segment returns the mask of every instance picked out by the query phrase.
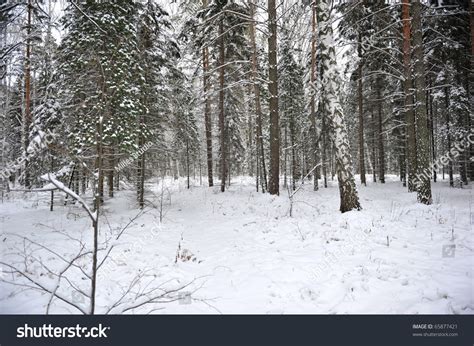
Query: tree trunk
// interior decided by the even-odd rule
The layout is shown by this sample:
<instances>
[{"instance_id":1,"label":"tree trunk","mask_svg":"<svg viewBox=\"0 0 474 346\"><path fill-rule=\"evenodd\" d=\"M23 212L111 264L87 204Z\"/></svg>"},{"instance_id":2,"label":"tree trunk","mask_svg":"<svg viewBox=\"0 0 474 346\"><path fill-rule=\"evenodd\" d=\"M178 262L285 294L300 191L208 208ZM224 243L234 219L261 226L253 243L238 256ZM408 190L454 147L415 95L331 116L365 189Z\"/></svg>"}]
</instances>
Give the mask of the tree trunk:
<instances>
[{"instance_id":1,"label":"tree trunk","mask_svg":"<svg viewBox=\"0 0 474 346\"><path fill-rule=\"evenodd\" d=\"M430 133L431 143L431 153L432 163L436 163L436 155L435 136L434 111L433 98L432 94L431 89L427 91L428 95L427 97L429 104L429 119L430 129L431 135ZM436 167L433 166L433 180L436 184L437 180L437 174ZM428 86L432 87L431 78Z\"/></svg>"},{"instance_id":2,"label":"tree trunk","mask_svg":"<svg viewBox=\"0 0 474 346\"><path fill-rule=\"evenodd\" d=\"M259 169L261 177L262 191L263 192L267 191L267 176L265 160L262 129L263 125L260 96L260 85L257 79L258 75L257 60L257 50L255 32L255 24L253 20L255 13L255 0L251 0L249 5L250 9L250 17L252 18L250 24L250 36L252 48L252 79L254 91L256 120L256 140L257 162L259 161L261 165Z\"/></svg>"},{"instance_id":3,"label":"tree trunk","mask_svg":"<svg viewBox=\"0 0 474 346\"><path fill-rule=\"evenodd\" d=\"M376 169L377 164L376 145L376 132L375 117L374 113L373 106L371 106L372 134L372 166L373 182L375 183L377 182Z\"/></svg>"},{"instance_id":4,"label":"tree trunk","mask_svg":"<svg viewBox=\"0 0 474 346\"><path fill-rule=\"evenodd\" d=\"M410 0L403 0L402 5L403 35L403 52L404 74L405 79L403 85L405 96L405 106L406 128L405 132L406 136L406 156L408 183L408 191L412 192L416 190L415 181L417 168L417 164L415 124L415 117L413 109L414 101L412 91L411 60L411 30L410 7Z\"/></svg>"},{"instance_id":5,"label":"tree trunk","mask_svg":"<svg viewBox=\"0 0 474 346\"><path fill-rule=\"evenodd\" d=\"M278 93L277 46L277 17L275 0L268 0L268 28L269 32L268 41L269 82L269 94L270 124L270 176L268 190L270 194L277 195L279 194L279 190L280 148L280 130L279 126Z\"/></svg>"},{"instance_id":6,"label":"tree trunk","mask_svg":"<svg viewBox=\"0 0 474 346\"><path fill-rule=\"evenodd\" d=\"M190 170L189 153L189 144L187 140L186 143L186 164L187 182L187 189L190 189Z\"/></svg>"},{"instance_id":7,"label":"tree trunk","mask_svg":"<svg viewBox=\"0 0 474 346\"><path fill-rule=\"evenodd\" d=\"M366 185L365 166L364 136L364 124L363 101L363 64L362 59L361 38L361 34L359 34L358 50L358 54L360 59L358 70L358 100L359 122L358 134L359 144L359 170L360 174L361 184Z\"/></svg>"},{"instance_id":8,"label":"tree trunk","mask_svg":"<svg viewBox=\"0 0 474 346\"><path fill-rule=\"evenodd\" d=\"M316 8L316 4L317 3L313 2L312 7L312 27L311 50L311 70L310 81L312 86L311 89L311 95L310 106L311 112L310 116L312 132L311 134L312 138L312 150L313 168L318 164L318 157L317 153L318 149L317 137L318 137L316 125L315 98L315 87L316 55L316 43L317 27ZM319 167L315 169L313 174L314 178L314 191L318 191L318 176L317 172L321 169Z\"/></svg>"},{"instance_id":9,"label":"tree trunk","mask_svg":"<svg viewBox=\"0 0 474 346\"><path fill-rule=\"evenodd\" d=\"M380 183L385 184L385 156L383 138L383 132L382 105L382 101L380 80L378 78L376 91L377 95L377 102L378 124L378 128L377 132L378 136L378 149L379 157L378 155L379 163L379 177Z\"/></svg>"},{"instance_id":10,"label":"tree trunk","mask_svg":"<svg viewBox=\"0 0 474 346\"><path fill-rule=\"evenodd\" d=\"M211 110L211 102L209 96L210 89L209 80L209 62L208 49L206 46L203 50L203 70L204 78L203 76L204 92L205 101L204 110L206 141L207 164L208 172L208 181L209 187L213 187L213 164L212 141L212 133ZM207 1L204 1L205 5L207 4Z\"/></svg>"},{"instance_id":11,"label":"tree trunk","mask_svg":"<svg viewBox=\"0 0 474 346\"><path fill-rule=\"evenodd\" d=\"M318 23L320 26L320 43L321 55L323 59L321 80L324 87L324 95L322 99L324 104L324 108L327 113L334 131L334 144L336 159L336 168L339 186L340 196L340 211L345 212L356 209L361 210L352 169L352 163L345 119L339 99L340 95L339 86L340 82L337 70L335 47L330 11L329 0L320 0L318 3Z\"/></svg>"},{"instance_id":12,"label":"tree trunk","mask_svg":"<svg viewBox=\"0 0 474 346\"><path fill-rule=\"evenodd\" d=\"M421 4L420 0L412 0L413 12L413 17L412 21L413 31L413 44L414 48L413 53L415 65L415 84L417 105L416 110L417 160L417 198L419 202L428 205L432 203L431 185L430 176L431 172L430 167L430 154L429 133L427 125L426 100L425 95L426 86L423 56L422 28L421 23Z\"/></svg>"},{"instance_id":13,"label":"tree trunk","mask_svg":"<svg viewBox=\"0 0 474 346\"><path fill-rule=\"evenodd\" d=\"M30 126L32 122L31 107L31 36L32 14L33 8L31 0L28 0L27 9L26 47L25 62L24 81L25 79L25 104L23 124L24 149L26 155L29 144L29 138ZM24 183L26 188L31 188L30 174L29 159L24 161Z\"/></svg>"},{"instance_id":14,"label":"tree trunk","mask_svg":"<svg viewBox=\"0 0 474 346\"><path fill-rule=\"evenodd\" d=\"M114 151L113 146L111 146L109 152L109 161L108 159L109 166L107 174L108 189L109 197L114 197L114 168L115 164L114 155L115 155Z\"/></svg>"},{"instance_id":15,"label":"tree trunk","mask_svg":"<svg viewBox=\"0 0 474 346\"><path fill-rule=\"evenodd\" d=\"M226 149L225 122L224 103L225 89L224 91L225 73L225 43L224 36L223 19L221 19L219 25L219 65L220 63L219 70L219 119L220 141L220 164L221 192L225 192L226 176Z\"/></svg>"},{"instance_id":16,"label":"tree trunk","mask_svg":"<svg viewBox=\"0 0 474 346\"><path fill-rule=\"evenodd\" d=\"M451 150L451 137L450 120L451 122L450 115L450 107L449 88L445 86L445 108L446 120L447 142L447 152L449 153ZM448 169L449 183L450 187L454 187L453 170L453 162L451 158L451 155L448 155Z\"/></svg>"},{"instance_id":17,"label":"tree trunk","mask_svg":"<svg viewBox=\"0 0 474 346\"><path fill-rule=\"evenodd\" d=\"M322 120L322 127L321 132L322 142L321 159L322 171L323 175L324 187L327 188L327 166L326 162L327 158L326 152L327 140L327 131L326 120L324 115L323 113Z\"/></svg>"}]
</instances>

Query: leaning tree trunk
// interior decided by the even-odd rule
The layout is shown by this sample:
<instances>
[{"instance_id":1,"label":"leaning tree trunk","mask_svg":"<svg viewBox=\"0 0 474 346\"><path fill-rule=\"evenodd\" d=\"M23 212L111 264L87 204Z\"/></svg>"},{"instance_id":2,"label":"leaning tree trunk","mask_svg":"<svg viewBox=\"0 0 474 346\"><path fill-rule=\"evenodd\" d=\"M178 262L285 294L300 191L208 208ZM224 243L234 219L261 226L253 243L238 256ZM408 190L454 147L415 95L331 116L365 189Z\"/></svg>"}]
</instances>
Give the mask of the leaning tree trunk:
<instances>
[{"instance_id":1,"label":"leaning tree trunk","mask_svg":"<svg viewBox=\"0 0 474 346\"><path fill-rule=\"evenodd\" d=\"M430 174L431 174L430 163L430 149L429 132L427 122L426 102L425 93L426 87L423 54L422 29L421 24L421 5L420 0L412 0L413 12L413 17L412 21L413 31L413 43L414 47L413 54L415 62L415 84L417 104L416 112L417 158L417 198L420 203L427 204L431 204L432 200Z\"/></svg>"},{"instance_id":2,"label":"leaning tree trunk","mask_svg":"<svg viewBox=\"0 0 474 346\"><path fill-rule=\"evenodd\" d=\"M336 167L340 193L340 211L345 212L355 209L360 211L361 207L359 201L354 178L352 171L352 163L345 120L341 105L339 99L339 88L340 78L337 71L335 48L332 25L330 14L329 0L320 0L318 3L318 9L317 14L320 27L320 34L321 72L322 85L324 86L324 94L322 98L323 105L334 132L334 144L336 160Z\"/></svg>"},{"instance_id":3,"label":"leaning tree trunk","mask_svg":"<svg viewBox=\"0 0 474 346\"><path fill-rule=\"evenodd\" d=\"M278 93L277 48L277 17L275 0L268 0L268 28L269 32L268 41L269 82L269 94L270 124L270 176L268 190L270 194L279 194L280 144L279 112L278 107Z\"/></svg>"},{"instance_id":4,"label":"leaning tree trunk","mask_svg":"<svg viewBox=\"0 0 474 346\"><path fill-rule=\"evenodd\" d=\"M415 117L413 109L414 101L412 91L411 60L410 56L411 52L411 29L410 8L410 4L409 0L403 0L402 7L403 33L403 52L404 74L404 80L403 85L405 96L405 106L406 128L405 132L406 136L406 154L408 189L409 193L416 190L415 181L417 166L416 150Z\"/></svg>"}]
</instances>

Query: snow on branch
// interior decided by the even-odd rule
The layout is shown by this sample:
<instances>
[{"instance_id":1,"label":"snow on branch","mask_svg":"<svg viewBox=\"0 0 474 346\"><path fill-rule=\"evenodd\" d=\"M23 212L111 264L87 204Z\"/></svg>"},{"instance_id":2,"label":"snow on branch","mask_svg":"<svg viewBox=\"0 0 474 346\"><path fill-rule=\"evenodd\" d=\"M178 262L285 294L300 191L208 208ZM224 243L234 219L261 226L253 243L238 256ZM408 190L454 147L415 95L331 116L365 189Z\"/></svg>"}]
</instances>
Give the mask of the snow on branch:
<instances>
[{"instance_id":1,"label":"snow on branch","mask_svg":"<svg viewBox=\"0 0 474 346\"><path fill-rule=\"evenodd\" d=\"M81 205L86 211L92 220L93 222L97 222L97 213L92 211L87 204L81 197L71 190L65 186L62 182L58 181L54 175L50 173L41 176L41 180L42 179L49 182L55 186L58 189L70 196L81 204Z\"/></svg>"}]
</instances>

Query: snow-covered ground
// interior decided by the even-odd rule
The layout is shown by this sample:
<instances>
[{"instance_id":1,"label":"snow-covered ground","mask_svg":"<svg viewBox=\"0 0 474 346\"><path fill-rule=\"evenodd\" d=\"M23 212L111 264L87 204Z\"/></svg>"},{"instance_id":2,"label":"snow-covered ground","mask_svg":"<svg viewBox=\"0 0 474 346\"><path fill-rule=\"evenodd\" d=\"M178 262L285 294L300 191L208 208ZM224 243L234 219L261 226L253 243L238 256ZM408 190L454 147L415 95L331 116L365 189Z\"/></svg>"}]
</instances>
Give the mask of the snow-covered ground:
<instances>
[{"instance_id":1,"label":"snow-covered ground","mask_svg":"<svg viewBox=\"0 0 474 346\"><path fill-rule=\"evenodd\" d=\"M430 207L416 203L416 195L407 193L394 176L385 185L369 183L367 187L357 186L363 210L340 214L337 184L331 182L330 187L314 193L309 183L294 198L293 217L289 217L289 200L285 190L279 198L255 192L254 183L250 178L237 178L226 193L220 193L218 188L196 187L186 190L184 181L167 180L163 189L158 182L148 183L148 208L126 230L111 252L111 257L101 268L98 276L97 313L104 313L122 296L137 275L142 277L110 313L118 313L133 305L140 293L155 287L171 290L185 286L182 290L153 305L147 304L125 312L130 313L333 313L474 314L474 239L473 232L474 214L471 188L448 188L446 181L433 184L434 203ZM58 204L53 212L49 212L49 193L12 194L0 205L1 239L1 261L15 265L49 288L56 288L56 273L66 266L57 256L70 259L78 252L81 242L92 245L92 232L87 214L78 206ZM125 190L117 193L116 198L107 200L100 218L101 246L110 248L112 235L116 235L138 212L134 201L135 193ZM0 281L0 313L44 313L51 295ZM81 306L88 303L75 289L88 290L89 280L76 268L69 268L61 281L57 292ZM56 298L50 306L50 313L79 313ZM2 280L22 285L28 282L18 275L11 275L4 266ZM77 262L88 270L91 257L85 257ZM163 220L160 224L160 196L163 190ZM17 254L31 253L26 260ZM55 252L49 252L40 246L44 246Z\"/></svg>"}]
</instances>

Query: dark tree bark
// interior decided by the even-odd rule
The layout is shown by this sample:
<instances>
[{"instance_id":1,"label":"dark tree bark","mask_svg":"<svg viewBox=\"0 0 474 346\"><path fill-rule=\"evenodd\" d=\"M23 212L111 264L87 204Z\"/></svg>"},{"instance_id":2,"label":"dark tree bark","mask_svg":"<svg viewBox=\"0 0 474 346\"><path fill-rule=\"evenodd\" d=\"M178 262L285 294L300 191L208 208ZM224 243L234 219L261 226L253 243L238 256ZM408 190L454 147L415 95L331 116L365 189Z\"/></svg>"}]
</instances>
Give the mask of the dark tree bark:
<instances>
[{"instance_id":1,"label":"dark tree bark","mask_svg":"<svg viewBox=\"0 0 474 346\"><path fill-rule=\"evenodd\" d=\"M107 174L108 192L109 197L114 197L114 173L115 159L115 155L113 147L111 147L109 151L108 170Z\"/></svg>"},{"instance_id":2,"label":"dark tree bark","mask_svg":"<svg viewBox=\"0 0 474 346\"><path fill-rule=\"evenodd\" d=\"M213 185L213 164L212 141L212 133L211 110L211 102L209 96L210 87L209 78L209 64L208 47L203 48L203 72L204 76L203 79L205 99L204 110L206 141L207 164L208 178L208 183L211 188ZM204 1L205 5L208 1Z\"/></svg>"},{"instance_id":3,"label":"dark tree bark","mask_svg":"<svg viewBox=\"0 0 474 346\"><path fill-rule=\"evenodd\" d=\"M412 0L413 14L412 24L413 34L413 44L414 48L413 52L415 71L415 84L417 105L416 110L417 162L417 198L419 202L428 205L432 203L432 199L430 175L430 154L429 133L427 124L426 101L425 94L426 86L424 65L423 58L423 48L421 18L421 4L420 0Z\"/></svg>"},{"instance_id":4,"label":"dark tree bark","mask_svg":"<svg viewBox=\"0 0 474 346\"><path fill-rule=\"evenodd\" d=\"M223 19L220 19L218 34L219 36L219 89L219 119L220 141L220 170L221 188L221 192L224 192L225 190L227 172L226 161L226 140L225 117L224 100L225 92L224 88L225 76L225 43L224 36Z\"/></svg>"},{"instance_id":5,"label":"dark tree bark","mask_svg":"<svg viewBox=\"0 0 474 346\"><path fill-rule=\"evenodd\" d=\"M372 166L373 182L376 183L377 181L376 169L377 163L376 142L376 123L373 107L372 105L370 110L371 110L372 136Z\"/></svg>"},{"instance_id":6,"label":"dark tree bark","mask_svg":"<svg viewBox=\"0 0 474 346\"><path fill-rule=\"evenodd\" d=\"M358 99L359 123L358 129L359 151L359 169L361 184L366 185L365 166L365 161L364 138L364 124L363 101L363 68L362 53L361 40L361 36L359 33L358 51L358 55L361 60L358 67Z\"/></svg>"},{"instance_id":7,"label":"dark tree bark","mask_svg":"<svg viewBox=\"0 0 474 346\"><path fill-rule=\"evenodd\" d=\"M30 127L32 122L31 107L31 36L32 14L33 8L31 0L28 0L27 7L27 21L26 34L27 36L26 41L25 64L24 76L25 90L25 98L23 126L24 146L24 150L26 154L29 144L29 135ZM24 167L24 182L26 188L31 188L30 169L28 160L25 160Z\"/></svg>"},{"instance_id":8,"label":"dark tree bark","mask_svg":"<svg viewBox=\"0 0 474 346\"><path fill-rule=\"evenodd\" d=\"M312 27L311 50L311 70L310 81L313 87L311 89L311 95L310 106L311 112L312 144L312 156L313 168L318 164L318 147L316 122L315 101L315 89L314 89L316 77L315 75L316 69L316 43L317 27L316 8L316 4L317 3L313 2L312 7ZM314 180L314 186L313 188L316 192L318 189L318 173L321 168L317 167L313 174Z\"/></svg>"},{"instance_id":9,"label":"dark tree bark","mask_svg":"<svg viewBox=\"0 0 474 346\"><path fill-rule=\"evenodd\" d=\"M280 159L280 134L279 121L278 98L277 44L277 17L275 0L268 0L268 28L269 32L268 41L269 82L269 93L270 123L270 176L268 190L271 195L279 194L279 181Z\"/></svg>"},{"instance_id":10,"label":"dark tree bark","mask_svg":"<svg viewBox=\"0 0 474 346\"><path fill-rule=\"evenodd\" d=\"M428 90L427 91L427 96L428 106L430 135L431 143L431 153L432 163L436 162L436 155L435 136L434 111L433 98L432 94L431 89L430 89ZM437 180L437 174L436 167L433 167L433 180L436 184ZM432 87L431 79L430 77L429 84L430 88Z\"/></svg>"},{"instance_id":11,"label":"dark tree bark","mask_svg":"<svg viewBox=\"0 0 474 346\"><path fill-rule=\"evenodd\" d=\"M378 148L379 178L380 183L385 184L385 155L383 139L383 118L381 89L382 87L380 83L380 79L378 79L376 84L377 86L376 90L377 98L377 109L378 117L377 130Z\"/></svg>"},{"instance_id":12,"label":"dark tree bark","mask_svg":"<svg viewBox=\"0 0 474 346\"><path fill-rule=\"evenodd\" d=\"M255 13L255 0L251 0L249 5L250 9L250 16L252 19L250 23L250 37L252 49L252 80L253 84L255 105L256 121L256 141L257 163L260 163L261 167L257 165L257 169L260 173L260 178L263 192L267 191L267 174L266 170L264 149L262 128L263 126L260 95L260 85L257 79L258 75L257 56L257 50L255 34L255 24L253 20ZM257 188L258 190L258 183Z\"/></svg>"},{"instance_id":13,"label":"dark tree bark","mask_svg":"<svg viewBox=\"0 0 474 346\"><path fill-rule=\"evenodd\" d=\"M413 110L414 100L412 91L413 87L412 83L411 66L411 30L410 7L410 0L403 0L402 5L403 35L403 47L404 79L403 85L405 96L405 107L406 127L405 131L406 139L406 155L408 186L408 191L412 192L416 190L415 182L417 169L417 153L415 127L415 114Z\"/></svg>"},{"instance_id":14,"label":"dark tree bark","mask_svg":"<svg viewBox=\"0 0 474 346\"><path fill-rule=\"evenodd\" d=\"M445 109L446 119L447 143L447 152L451 152L451 137L450 120L451 122L450 115L450 111L449 109L450 105L449 88L445 86ZM453 163L450 155L449 157L448 168L449 184L452 188L454 186L453 171Z\"/></svg>"}]
</instances>

